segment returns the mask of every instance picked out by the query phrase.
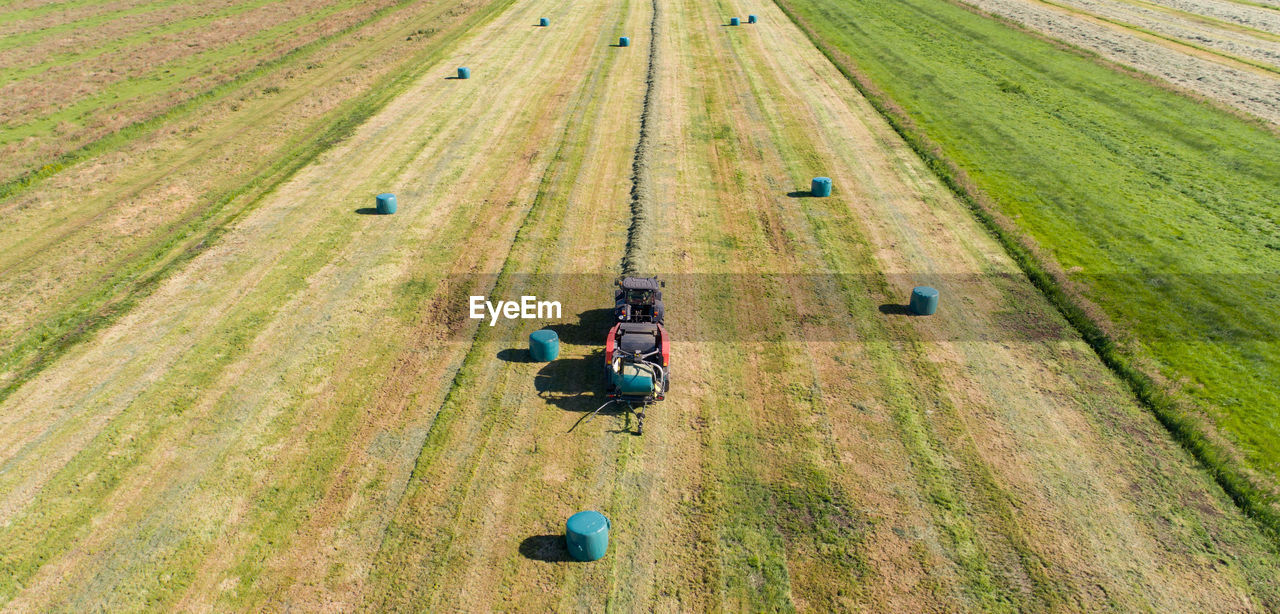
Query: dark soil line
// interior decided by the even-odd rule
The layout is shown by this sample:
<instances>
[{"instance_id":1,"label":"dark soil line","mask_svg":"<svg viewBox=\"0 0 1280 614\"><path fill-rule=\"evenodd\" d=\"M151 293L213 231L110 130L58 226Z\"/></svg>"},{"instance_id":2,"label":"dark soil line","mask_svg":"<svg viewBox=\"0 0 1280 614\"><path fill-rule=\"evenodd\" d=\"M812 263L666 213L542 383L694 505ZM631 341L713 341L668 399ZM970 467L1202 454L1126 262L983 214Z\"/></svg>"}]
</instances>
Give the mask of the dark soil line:
<instances>
[{"instance_id":1,"label":"dark soil line","mask_svg":"<svg viewBox=\"0 0 1280 614\"><path fill-rule=\"evenodd\" d=\"M944 156L940 147L926 136L904 110L879 90L869 78L858 70L852 58L828 46L790 6L788 0L772 0L846 78L939 178L970 210L982 226L996 239L1031 282L1077 331L1104 363L1129 387L1140 404L1149 410L1173 437L1213 478L1245 515L1255 520L1263 531L1280 547L1280 513L1275 508L1276 500L1237 466L1230 453L1208 435L1199 418L1186 411L1139 366L1135 357L1123 350L1070 292L1063 288L1048 266L1009 228L997 218L995 205L968 177L959 165Z\"/></svg>"},{"instance_id":2,"label":"dark soil line","mask_svg":"<svg viewBox=\"0 0 1280 614\"><path fill-rule=\"evenodd\" d=\"M628 229L625 253L621 263L623 275L639 274L647 263L645 251L647 220L647 211L651 197L651 191L647 160L651 133L650 120L654 104L653 97L658 49L659 25L659 0L652 0L652 14L649 33L649 43L644 98L640 121L639 136L633 157L631 181L631 221Z\"/></svg>"}]
</instances>

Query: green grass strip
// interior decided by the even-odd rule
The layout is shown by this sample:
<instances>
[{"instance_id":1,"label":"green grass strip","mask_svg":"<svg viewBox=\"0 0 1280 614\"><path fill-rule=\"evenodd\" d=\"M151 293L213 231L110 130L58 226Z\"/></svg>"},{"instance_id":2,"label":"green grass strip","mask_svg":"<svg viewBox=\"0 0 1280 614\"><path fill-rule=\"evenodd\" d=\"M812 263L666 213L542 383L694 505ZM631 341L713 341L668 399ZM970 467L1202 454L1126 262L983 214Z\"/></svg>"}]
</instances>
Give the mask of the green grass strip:
<instances>
[{"instance_id":1,"label":"green grass strip","mask_svg":"<svg viewBox=\"0 0 1280 614\"><path fill-rule=\"evenodd\" d=\"M973 168L981 153L952 146L953 161L920 125L934 126L948 118L965 126L961 130L975 130L984 121L1000 121L1012 129L1033 132L1041 123L1014 114L1048 113L1052 118L1068 112L1067 108L1045 109L1031 101L1032 110L1015 109L1007 113L986 111L986 117L951 100L947 109L935 108L914 99L913 113L900 105L902 96L892 98L877 85L854 56L864 59L883 49L863 49L862 45L870 46L878 33L872 29L873 23L866 13L857 15L857 25L841 31L859 33L858 43L833 33L838 23L855 21L854 16L840 11L877 4L876 0L847 3L843 9L818 10L818 0L774 0L779 7L885 119L892 128L971 211L982 225L1000 244L1035 286L1079 333L1101 359L1132 391L1135 396L1208 472L1245 514L1255 519L1274 541L1280 544L1280 515L1276 511L1274 494L1256 484L1238 464L1231 453L1211 438L1198 416L1188 412L1140 366L1131 350L1121 347L1076 297L1063 288L1045 263L1010 229L997 219L992 202L980 187L992 186L990 169L966 173L962 168ZM1095 78L1105 78L1106 86L1117 84L1144 91L1163 102L1173 99L1169 93L1107 68L1095 57L1070 54L1031 34L991 20L983 19L987 24L983 34L1014 39L1013 43L1054 50L1075 63L1076 69ZM1268 158L1244 157L1234 152L1206 149L1206 153L1226 168L1222 175L1236 179L1235 185L1244 195L1254 197L1276 191L1280 184L1268 188L1242 180L1255 176L1264 176L1280 155ZM1269 134L1239 120L1188 100L1183 103L1193 116L1179 114L1176 119L1191 121L1207 116L1204 121L1225 127L1234 137L1258 143L1260 137L1271 138ZM1191 215L1237 215L1222 231L1235 234L1250 226L1250 216L1267 215L1251 207L1244 212L1211 210L1207 213L1193 208ZM901 60L894 68L877 73L879 82L887 84L912 61L929 62L932 58L908 57L912 49L899 47L885 53ZM975 49L992 41L986 40L950 41L939 31L931 36L952 53L979 55ZM1133 189L1131 185L1112 186L1102 182L1091 185L1066 184L1100 195L1104 201L1117 190ZM1109 248L1118 252L1113 263L1132 266L1135 259L1148 256L1141 253L1126 254L1113 243L1103 243L1101 253L1110 256ZM1008 146L990 155L1021 156L1040 164L1047 157ZM1016 94L1051 85L1042 83L1028 84L1006 81L1002 85ZM1101 161L1109 161L1110 155L1104 151L1095 158L1083 154L1067 161L1097 165ZM1022 185L1023 193L1051 200L1056 196L1037 186ZM1072 182L1071 175L1054 176L1051 161L1039 170L1053 180ZM1054 230L1081 232L1062 224L1081 221L1079 217L1067 217ZM1135 315L1143 320L1124 319L1123 324L1139 323L1138 333L1151 314ZM808 16L823 17L824 34L817 31ZM1017 211L1030 218L1034 212L1052 218L1052 209L1048 214L1023 207ZM1159 136L1159 129L1178 130L1181 124L1149 126ZM1255 237L1235 237L1234 244L1257 242ZM1252 151L1254 157L1276 146L1272 143ZM1098 120L1122 117L1124 109L1109 109L1113 115ZM1149 140L1149 136L1128 134L1124 137L1142 141ZM1100 104L1123 104L1113 97L1102 99ZM1088 245L1098 239L1084 234L1080 240ZM959 80L968 76L943 73L947 79ZM1116 130L1114 126L1094 126L1095 131ZM1117 149L1133 147L1132 142L1115 143ZM882 46L895 45L894 39L885 36ZM1028 226L1044 217L1031 220L1020 220L1019 224ZM1011 200L1013 187L999 193ZM1183 305L1157 304L1174 311ZM1057 245L1059 254L1072 254L1070 250ZM1045 140L1045 151L1053 152L1050 140ZM973 57L962 60L977 64L980 59ZM1213 198L1213 193L1192 195ZM1084 215L1079 211L1072 211L1073 216ZM1160 178L1160 170L1150 171ZM1120 203L1108 203L1103 205L1114 207ZM1175 312L1171 317L1186 318ZM974 19L980 16L964 11ZM1175 260L1163 266L1177 265ZM1180 177L1165 176L1171 181ZM1233 202L1236 208L1245 203ZM1265 217L1257 218L1265 225Z\"/></svg>"}]
</instances>

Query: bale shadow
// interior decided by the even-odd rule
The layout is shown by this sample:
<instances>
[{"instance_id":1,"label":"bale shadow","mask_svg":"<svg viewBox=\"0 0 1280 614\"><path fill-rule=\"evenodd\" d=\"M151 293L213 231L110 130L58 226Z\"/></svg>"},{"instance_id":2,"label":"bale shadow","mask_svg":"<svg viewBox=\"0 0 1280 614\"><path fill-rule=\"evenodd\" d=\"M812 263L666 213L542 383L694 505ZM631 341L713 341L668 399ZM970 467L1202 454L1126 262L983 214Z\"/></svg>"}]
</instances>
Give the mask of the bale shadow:
<instances>
[{"instance_id":1,"label":"bale shadow","mask_svg":"<svg viewBox=\"0 0 1280 614\"><path fill-rule=\"evenodd\" d=\"M808 190L802 191L792 191L787 193L787 196L791 198L808 198L813 197L812 191Z\"/></svg>"},{"instance_id":2,"label":"bale shadow","mask_svg":"<svg viewBox=\"0 0 1280 614\"><path fill-rule=\"evenodd\" d=\"M467 78L465 78L454 75L455 76L450 76L443 78L446 80L467 80Z\"/></svg>"},{"instance_id":3,"label":"bale shadow","mask_svg":"<svg viewBox=\"0 0 1280 614\"><path fill-rule=\"evenodd\" d=\"M375 207L362 207L354 210L354 213L361 215L380 215Z\"/></svg>"},{"instance_id":4,"label":"bale shadow","mask_svg":"<svg viewBox=\"0 0 1280 614\"><path fill-rule=\"evenodd\" d=\"M495 356L500 360L507 362L518 363L533 362L531 357L527 349L519 348L508 348L499 351Z\"/></svg>"},{"instance_id":5,"label":"bale shadow","mask_svg":"<svg viewBox=\"0 0 1280 614\"><path fill-rule=\"evenodd\" d=\"M568 551L564 535L537 535L526 538L522 541L519 547L520 554L530 560L554 563L559 562L569 562L573 560Z\"/></svg>"},{"instance_id":6,"label":"bale shadow","mask_svg":"<svg viewBox=\"0 0 1280 614\"><path fill-rule=\"evenodd\" d=\"M595 350L583 357L573 358L560 358L546 364L535 376L535 387L540 397L548 403L567 411L591 412L605 402L603 394L603 344L613 321L613 309L591 309L578 313L578 323L553 324L546 327L555 332L563 344L594 346Z\"/></svg>"},{"instance_id":7,"label":"bale shadow","mask_svg":"<svg viewBox=\"0 0 1280 614\"><path fill-rule=\"evenodd\" d=\"M891 315L913 315L910 309L909 305L901 304L881 304L878 309L882 314Z\"/></svg>"}]
</instances>

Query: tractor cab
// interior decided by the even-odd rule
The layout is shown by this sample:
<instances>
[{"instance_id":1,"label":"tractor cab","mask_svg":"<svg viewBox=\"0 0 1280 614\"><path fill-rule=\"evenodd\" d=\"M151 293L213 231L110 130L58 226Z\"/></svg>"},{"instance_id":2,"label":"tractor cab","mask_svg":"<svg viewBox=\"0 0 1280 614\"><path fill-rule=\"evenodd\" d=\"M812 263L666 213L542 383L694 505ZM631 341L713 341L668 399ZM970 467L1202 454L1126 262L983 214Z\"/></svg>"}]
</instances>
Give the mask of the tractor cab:
<instances>
[{"instance_id":1,"label":"tractor cab","mask_svg":"<svg viewBox=\"0 0 1280 614\"><path fill-rule=\"evenodd\" d=\"M664 308L661 289L663 284L655 277L623 277L616 282L618 287L615 291L615 320L621 322L646 322L662 324L664 316Z\"/></svg>"}]
</instances>

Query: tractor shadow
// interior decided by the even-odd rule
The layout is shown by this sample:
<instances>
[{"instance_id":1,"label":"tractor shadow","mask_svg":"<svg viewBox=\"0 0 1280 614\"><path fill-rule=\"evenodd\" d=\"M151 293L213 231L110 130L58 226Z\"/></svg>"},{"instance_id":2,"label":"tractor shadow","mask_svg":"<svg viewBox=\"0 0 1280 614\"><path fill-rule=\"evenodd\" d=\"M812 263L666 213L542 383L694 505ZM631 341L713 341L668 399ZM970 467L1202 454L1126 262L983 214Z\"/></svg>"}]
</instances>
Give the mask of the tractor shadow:
<instances>
[{"instance_id":1,"label":"tractor shadow","mask_svg":"<svg viewBox=\"0 0 1280 614\"><path fill-rule=\"evenodd\" d=\"M564 411L579 413L580 417L568 431L571 432L592 419L592 413L597 417L622 417L622 425L607 432L621 434L637 434L635 430L634 414L626 404L614 403L602 408L610 400L603 394L605 379L603 349L599 349L584 357L571 359L561 358L549 363L541 369L535 377L535 387L543 401Z\"/></svg>"},{"instance_id":2,"label":"tractor shadow","mask_svg":"<svg viewBox=\"0 0 1280 614\"><path fill-rule=\"evenodd\" d=\"M583 419L609 400L603 393L605 385L604 355L603 346L609 330L614 322L612 309L592 309L580 313L576 324L556 324L547 327L556 332L562 344L592 347L593 351L582 357L562 357L548 363L537 372L534 383L539 396L547 403L566 411L580 413ZM600 411L598 416L623 416L625 420L622 428L612 431L617 433L632 432L632 415L625 405L615 404ZM514 357L518 351L505 350L500 356Z\"/></svg>"},{"instance_id":3,"label":"tractor shadow","mask_svg":"<svg viewBox=\"0 0 1280 614\"><path fill-rule=\"evenodd\" d=\"M912 315L909 305L901 304L881 304L878 309L882 314L891 315Z\"/></svg>"},{"instance_id":4,"label":"tractor shadow","mask_svg":"<svg viewBox=\"0 0 1280 614\"><path fill-rule=\"evenodd\" d=\"M573 560L568 552L564 535L538 535L525 538L519 546L519 553L526 558L531 560L555 563L560 562L568 562Z\"/></svg>"},{"instance_id":5,"label":"tractor shadow","mask_svg":"<svg viewBox=\"0 0 1280 614\"><path fill-rule=\"evenodd\" d=\"M578 324L554 324L546 327L556 332L561 342L576 345L597 345L602 347L609 331L614 323L613 312L611 308L585 310L578 313Z\"/></svg>"},{"instance_id":6,"label":"tractor shadow","mask_svg":"<svg viewBox=\"0 0 1280 614\"><path fill-rule=\"evenodd\" d=\"M565 411L582 412L591 412L608 400L601 393L604 386L603 350L596 350L584 357L574 358L561 358L546 364L536 375L534 383L539 396L546 402Z\"/></svg>"}]
</instances>

